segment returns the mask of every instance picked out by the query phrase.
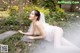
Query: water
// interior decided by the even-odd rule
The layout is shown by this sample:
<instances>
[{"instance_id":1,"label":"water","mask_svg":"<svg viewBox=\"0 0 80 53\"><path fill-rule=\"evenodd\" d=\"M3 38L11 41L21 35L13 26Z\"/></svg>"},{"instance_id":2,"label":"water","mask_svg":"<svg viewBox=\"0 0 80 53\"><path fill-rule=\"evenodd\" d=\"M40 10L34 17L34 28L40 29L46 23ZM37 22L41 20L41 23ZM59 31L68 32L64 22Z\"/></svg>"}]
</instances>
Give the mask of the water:
<instances>
[{"instance_id":1,"label":"water","mask_svg":"<svg viewBox=\"0 0 80 53\"><path fill-rule=\"evenodd\" d=\"M79 42L80 38L80 18L75 18L69 22L68 23L67 25L69 26L67 27L62 28L64 29L64 37L68 40L70 41L77 46L80 47L80 40Z\"/></svg>"},{"instance_id":2,"label":"water","mask_svg":"<svg viewBox=\"0 0 80 53\"><path fill-rule=\"evenodd\" d=\"M27 48L26 46L26 49L29 49L24 52L30 51L27 53L80 53L80 51L74 48L72 49L64 49L60 50L62 49L57 49L57 50L53 48L53 44L50 42L44 41L43 40L39 41L41 40L34 42L32 45ZM79 18L74 18L67 22L66 26L62 27L64 31L64 38L66 39L75 45L80 48L80 18L78 17Z\"/></svg>"}]
</instances>

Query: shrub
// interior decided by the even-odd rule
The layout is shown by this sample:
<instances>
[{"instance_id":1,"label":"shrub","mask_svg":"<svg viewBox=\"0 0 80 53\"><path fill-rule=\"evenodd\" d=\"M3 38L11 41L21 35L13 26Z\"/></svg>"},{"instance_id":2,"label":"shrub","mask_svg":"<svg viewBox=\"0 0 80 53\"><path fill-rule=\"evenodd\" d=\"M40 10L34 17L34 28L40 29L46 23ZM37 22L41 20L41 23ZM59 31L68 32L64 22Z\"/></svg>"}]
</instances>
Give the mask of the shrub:
<instances>
[{"instance_id":1,"label":"shrub","mask_svg":"<svg viewBox=\"0 0 80 53\"><path fill-rule=\"evenodd\" d=\"M8 38L1 41L1 44L5 44L9 46L8 50L10 51L8 52L12 51L14 53L15 53L15 52L17 48L15 47L21 47L19 48L23 50L25 47L24 43L23 45L24 42L20 41L22 36L22 35L18 33L19 34L16 34Z\"/></svg>"},{"instance_id":2,"label":"shrub","mask_svg":"<svg viewBox=\"0 0 80 53\"><path fill-rule=\"evenodd\" d=\"M35 9L40 11L41 12L42 12L46 15L50 13L49 9L47 8L37 6L33 5L27 6L27 4L24 8L23 6L24 11L26 11L30 12Z\"/></svg>"},{"instance_id":3,"label":"shrub","mask_svg":"<svg viewBox=\"0 0 80 53\"><path fill-rule=\"evenodd\" d=\"M52 24L56 23L56 24L61 21L66 21L70 18L68 18L68 14L66 13L65 12L63 9L58 6L56 6L56 11L52 12L47 15L46 16L46 22L50 23L48 24Z\"/></svg>"},{"instance_id":4,"label":"shrub","mask_svg":"<svg viewBox=\"0 0 80 53\"><path fill-rule=\"evenodd\" d=\"M26 11L23 13L23 21L24 25L29 26L31 22L28 18L29 17L29 13L30 12Z\"/></svg>"},{"instance_id":5,"label":"shrub","mask_svg":"<svg viewBox=\"0 0 80 53\"><path fill-rule=\"evenodd\" d=\"M28 18L30 13L33 9L39 10L39 11L44 13L46 15L50 13L49 10L50 9L45 9L43 6L42 8L34 5L30 5L30 7L28 7L27 5L23 7L23 11L24 10L22 18L23 24L29 26L31 22ZM18 11L18 6L13 6L12 8L11 6L10 13L9 12L10 16L9 17L5 19L5 25L19 25L19 23L18 18L19 20Z\"/></svg>"},{"instance_id":6,"label":"shrub","mask_svg":"<svg viewBox=\"0 0 80 53\"><path fill-rule=\"evenodd\" d=\"M19 25L19 21L18 23L17 18L19 17L15 16L9 16L9 17L5 19L5 25Z\"/></svg>"}]
</instances>

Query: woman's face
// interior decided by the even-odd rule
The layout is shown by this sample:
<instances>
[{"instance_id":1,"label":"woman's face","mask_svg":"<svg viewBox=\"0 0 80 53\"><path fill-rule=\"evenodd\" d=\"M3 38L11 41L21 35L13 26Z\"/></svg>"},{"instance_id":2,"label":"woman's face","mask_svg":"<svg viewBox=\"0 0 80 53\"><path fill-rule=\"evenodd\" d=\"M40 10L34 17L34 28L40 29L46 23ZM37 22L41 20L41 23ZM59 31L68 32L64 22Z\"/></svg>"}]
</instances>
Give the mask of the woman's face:
<instances>
[{"instance_id":1,"label":"woman's face","mask_svg":"<svg viewBox=\"0 0 80 53\"><path fill-rule=\"evenodd\" d=\"M29 16L30 21L31 20L35 20L36 19L35 12L36 11L32 11Z\"/></svg>"}]
</instances>

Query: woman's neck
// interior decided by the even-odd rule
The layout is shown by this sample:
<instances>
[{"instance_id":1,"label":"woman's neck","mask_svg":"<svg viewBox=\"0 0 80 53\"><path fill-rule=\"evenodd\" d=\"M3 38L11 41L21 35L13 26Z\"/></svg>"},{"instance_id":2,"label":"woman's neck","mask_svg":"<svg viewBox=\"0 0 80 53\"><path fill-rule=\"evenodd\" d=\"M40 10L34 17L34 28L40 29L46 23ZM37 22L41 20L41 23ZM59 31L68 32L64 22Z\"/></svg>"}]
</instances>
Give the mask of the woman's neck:
<instances>
[{"instance_id":1,"label":"woman's neck","mask_svg":"<svg viewBox=\"0 0 80 53\"><path fill-rule=\"evenodd\" d=\"M35 23L38 21L34 20L31 22Z\"/></svg>"}]
</instances>

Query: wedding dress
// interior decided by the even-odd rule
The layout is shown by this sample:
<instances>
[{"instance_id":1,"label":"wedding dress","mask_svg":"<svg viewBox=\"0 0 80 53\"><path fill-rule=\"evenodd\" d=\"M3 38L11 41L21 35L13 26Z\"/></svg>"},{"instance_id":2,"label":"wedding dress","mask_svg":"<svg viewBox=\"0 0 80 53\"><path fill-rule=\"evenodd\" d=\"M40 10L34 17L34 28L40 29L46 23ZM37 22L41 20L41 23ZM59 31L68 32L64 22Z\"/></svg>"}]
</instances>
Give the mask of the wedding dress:
<instances>
[{"instance_id":1,"label":"wedding dress","mask_svg":"<svg viewBox=\"0 0 80 53\"><path fill-rule=\"evenodd\" d=\"M43 47L43 45L46 45L46 46L44 47L45 49L42 49L42 48L37 48L37 50L35 48L36 52L33 52L33 53L80 53L80 48L78 48L78 47L69 41L67 40L63 37L63 29L59 27L50 25L48 23L45 22L45 17L43 13L40 13L41 16L40 16L40 20L39 21L42 22L43 27L44 25L45 35L46 37L45 38L46 41L48 41L50 44L47 45L48 44L43 42L39 45L39 47ZM55 43L53 41L54 41L54 36L57 31L59 36L59 34L62 35L61 37L61 44L63 45L60 47L56 49L54 47L53 44ZM28 32L30 32L32 30L32 26L30 26ZM57 37L60 38L60 37ZM58 44L58 43L57 43ZM39 49L39 50L38 50Z\"/></svg>"}]
</instances>

